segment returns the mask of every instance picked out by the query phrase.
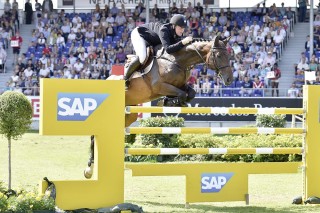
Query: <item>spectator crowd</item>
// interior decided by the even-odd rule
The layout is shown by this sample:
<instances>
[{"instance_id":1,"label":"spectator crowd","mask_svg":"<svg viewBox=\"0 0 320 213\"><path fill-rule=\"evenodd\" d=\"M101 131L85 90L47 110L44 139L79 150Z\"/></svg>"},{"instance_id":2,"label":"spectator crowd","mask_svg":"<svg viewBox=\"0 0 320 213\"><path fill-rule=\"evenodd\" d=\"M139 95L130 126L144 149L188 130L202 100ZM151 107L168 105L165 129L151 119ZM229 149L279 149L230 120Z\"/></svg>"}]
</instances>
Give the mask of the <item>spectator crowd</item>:
<instances>
[{"instance_id":1,"label":"spectator crowd","mask_svg":"<svg viewBox=\"0 0 320 213\"><path fill-rule=\"evenodd\" d=\"M18 39L17 46L13 48L15 53L13 74L7 84L7 89L15 88L28 95L39 95L39 78L95 79L106 79L112 72L113 65L123 65L126 61L126 55L134 54L130 34L133 29L146 21L146 9L141 2L133 9L126 8L123 3L119 8L114 2L110 8L107 4L102 8L97 4L95 9L87 13L66 13L63 9L58 11L53 9L51 0L45 0L41 6L36 0L35 9L31 14L29 0L25 5L29 10L25 12L28 17L27 24L33 23L35 27L32 31L30 40L24 40L23 35L19 35L19 24L16 0L11 3L7 0L4 8L5 12L1 18L0 49L0 62L6 60L6 51L9 47L12 40ZM272 96L279 96L278 86L281 72L277 65L281 59L282 52L291 30L295 15L293 10L289 7L285 7L283 2L279 8L274 3L271 7L267 7L263 4L259 4L250 11L244 12L235 12L228 8L216 12L204 5L197 3L194 7L190 1L186 6L173 3L168 10L160 9L155 4L150 13L150 21L168 22L173 14L184 14L188 21L188 27L185 34L199 38L210 39L219 34L222 39L230 37L227 49L230 54L230 64L233 68L234 83L227 87L223 86L220 78L214 75L214 71L207 68L202 65L197 65L192 71L188 83L193 86L199 95L204 96L264 96L263 88L271 88ZM19 52L22 42L28 42L28 50L24 53ZM320 37L320 29L316 26L314 34Z\"/></svg>"},{"instance_id":2,"label":"spectator crowd","mask_svg":"<svg viewBox=\"0 0 320 213\"><path fill-rule=\"evenodd\" d=\"M301 53L299 60L294 64L295 76L293 81L291 87L288 92L288 95L293 97L298 96L302 96L302 85L307 84L320 85L320 66L319 62L320 54L320 12L315 17L313 24L314 24L313 29L313 42L312 42L309 34L307 37L304 46L305 51ZM310 55L310 49L311 45L313 50ZM320 9L320 2L318 6ZM304 76L308 76L307 78Z\"/></svg>"}]
</instances>

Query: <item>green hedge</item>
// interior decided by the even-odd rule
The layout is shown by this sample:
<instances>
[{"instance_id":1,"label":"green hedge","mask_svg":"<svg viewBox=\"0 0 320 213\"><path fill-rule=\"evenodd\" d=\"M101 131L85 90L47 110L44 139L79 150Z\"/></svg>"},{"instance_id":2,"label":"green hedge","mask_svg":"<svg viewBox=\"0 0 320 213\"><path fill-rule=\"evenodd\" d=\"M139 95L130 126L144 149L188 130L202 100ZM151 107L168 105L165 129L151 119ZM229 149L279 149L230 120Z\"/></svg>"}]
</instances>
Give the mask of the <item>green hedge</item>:
<instances>
[{"instance_id":1,"label":"green hedge","mask_svg":"<svg viewBox=\"0 0 320 213\"><path fill-rule=\"evenodd\" d=\"M141 134L135 136L135 143L131 143L128 139L126 147L139 148L170 148L177 147L178 135L172 134ZM182 118L170 116L164 117L158 116L160 117L151 117L146 119L140 120L139 127L184 127L184 119ZM128 156L124 159L127 161L134 162L142 162L149 161L147 162L154 161L152 162L159 161L170 161L176 156Z\"/></svg>"},{"instance_id":2,"label":"green hedge","mask_svg":"<svg viewBox=\"0 0 320 213\"><path fill-rule=\"evenodd\" d=\"M265 135L259 134L237 135L229 135L220 137L212 135L198 135L193 134L189 135L181 135L178 139L178 147L183 148L252 148L267 147L271 148L288 147L302 147L302 136L297 136L293 137L289 135ZM266 154L258 154L236 155L185 155L177 156L175 160L181 160L216 161L227 161L232 162L236 161L253 162L278 162L297 161L301 161L301 155L291 154L276 155Z\"/></svg>"},{"instance_id":3,"label":"green hedge","mask_svg":"<svg viewBox=\"0 0 320 213\"><path fill-rule=\"evenodd\" d=\"M176 147L177 145L177 141L178 135L172 134L142 134L136 136L136 143L141 144L150 148L162 147L169 148ZM151 117L147 119L141 120L140 119L140 123L139 127L184 127L184 119L182 118L170 116L168 117L162 117L158 116L160 117Z\"/></svg>"},{"instance_id":4,"label":"green hedge","mask_svg":"<svg viewBox=\"0 0 320 213\"><path fill-rule=\"evenodd\" d=\"M281 128L285 127L286 121L285 119L286 115L278 114L271 115L267 115L261 114L256 116L256 126L259 127L266 127L277 128Z\"/></svg>"},{"instance_id":5,"label":"green hedge","mask_svg":"<svg viewBox=\"0 0 320 213\"><path fill-rule=\"evenodd\" d=\"M135 143L129 142L126 147L139 148L252 148L267 147L271 148L284 147L302 147L302 136L280 135L249 134L237 135L230 135L220 136L200 134L191 134L177 135L171 134L155 135L144 135L142 134L135 137ZM190 155L155 156L127 156L125 160L134 162L155 161L177 161L224 161L233 162L237 161L252 162L276 162L301 161L301 155L292 154L278 155L271 155L265 154L261 155L255 154L249 154L247 155ZM140 127L184 127L184 119L177 117L151 117L151 118L140 120ZM257 115L257 126L262 127L284 127L285 124L284 115Z\"/></svg>"},{"instance_id":6,"label":"green hedge","mask_svg":"<svg viewBox=\"0 0 320 213\"><path fill-rule=\"evenodd\" d=\"M265 135L261 134L235 135L218 136L201 134L186 134L184 135L178 135L177 140L174 147L177 148L252 148L267 147L272 148L289 147L302 147L302 136L280 135ZM190 155L168 156L160 157L162 161L221 161L234 162L238 161L249 162L278 162L297 161L301 161L301 155L295 154L281 154L276 155L266 154L257 154L235 155ZM159 161L159 157L155 156L128 156L125 160L134 162L155 161ZM144 145L139 142L126 147L139 148L156 148L152 144Z\"/></svg>"}]
</instances>

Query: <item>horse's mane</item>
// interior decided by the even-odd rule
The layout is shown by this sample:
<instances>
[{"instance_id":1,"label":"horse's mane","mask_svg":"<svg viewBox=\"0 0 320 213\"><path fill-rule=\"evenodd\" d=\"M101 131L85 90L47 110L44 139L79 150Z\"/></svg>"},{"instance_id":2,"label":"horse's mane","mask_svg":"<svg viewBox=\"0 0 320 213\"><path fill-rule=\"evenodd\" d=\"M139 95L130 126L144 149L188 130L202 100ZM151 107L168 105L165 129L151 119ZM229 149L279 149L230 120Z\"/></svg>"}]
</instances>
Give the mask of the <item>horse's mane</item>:
<instances>
[{"instance_id":1,"label":"horse's mane","mask_svg":"<svg viewBox=\"0 0 320 213\"><path fill-rule=\"evenodd\" d=\"M194 38L193 37L192 42L191 42L183 48L183 50L189 52L194 51L194 49L198 49L199 51L199 47L201 50L204 46L208 45L208 43L212 42L215 40L200 38ZM175 56L174 58L171 54L167 54L166 56L167 58L171 58L173 62L175 60ZM176 55L182 54L180 53L173 53ZM166 52L165 53L166 55Z\"/></svg>"},{"instance_id":2,"label":"horse's mane","mask_svg":"<svg viewBox=\"0 0 320 213\"><path fill-rule=\"evenodd\" d=\"M191 46L191 49L196 48L203 47L207 45L209 45L207 44L213 41L213 40L201 38L193 38L191 43L188 43L190 44L186 46L186 50L187 48L187 47Z\"/></svg>"},{"instance_id":3,"label":"horse's mane","mask_svg":"<svg viewBox=\"0 0 320 213\"><path fill-rule=\"evenodd\" d=\"M192 42L190 43L203 42L210 42L213 40L201 38L193 38Z\"/></svg>"}]
</instances>

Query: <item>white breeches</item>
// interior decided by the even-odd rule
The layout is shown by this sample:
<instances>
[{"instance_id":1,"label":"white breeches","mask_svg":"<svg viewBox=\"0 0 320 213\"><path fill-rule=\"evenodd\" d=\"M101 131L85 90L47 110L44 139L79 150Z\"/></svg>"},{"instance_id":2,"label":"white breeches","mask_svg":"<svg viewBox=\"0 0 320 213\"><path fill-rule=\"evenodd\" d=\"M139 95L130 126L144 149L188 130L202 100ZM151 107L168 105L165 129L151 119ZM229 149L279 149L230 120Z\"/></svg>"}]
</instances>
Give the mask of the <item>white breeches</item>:
<instances>
[{"instance_id":1,"label":"white breeches","mask_svg":"<svg viewBox=\"0 0 320 213\"><path fill-rule=\"evenodd\" d=\"M131 33L131 40L132 44L137 56L139 57L139 60L141 64L145 61L147 54L147 44L146 42L140 35L137 28L135 28Z\"/></svg>"}]
</instances>

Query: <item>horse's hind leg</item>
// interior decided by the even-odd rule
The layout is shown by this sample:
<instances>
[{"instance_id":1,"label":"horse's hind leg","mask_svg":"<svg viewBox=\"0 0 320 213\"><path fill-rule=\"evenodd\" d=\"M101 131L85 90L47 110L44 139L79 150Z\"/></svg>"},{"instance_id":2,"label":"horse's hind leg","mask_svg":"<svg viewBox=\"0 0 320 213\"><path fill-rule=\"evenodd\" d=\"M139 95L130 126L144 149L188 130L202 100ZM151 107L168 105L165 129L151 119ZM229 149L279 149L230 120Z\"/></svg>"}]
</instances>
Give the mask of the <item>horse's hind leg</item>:
<instances>
[{"instance_id":1,"label":"horse's hind leg","mask_svg":"<svg viewBox=\"0 0 320 213\"><path fill-rule=\"evenodd\" d=\"M94 149L95 139L94 135L91 135L90 140L91 140L90 147L90 155L87 168L84 170L84 174L85 178L89 179L91 178L93 174L94 160ZM126 127L130 126L133 122L137 120L138 115L137 113L134 113L130 114L126 114L125 117L125 125Z\"/></svg>"},{"instance_id":2,"label":"horse's hind leg","mask_svg":"<svg viewBox=\"0 0 320 213\"><path fill-rule=\"evenodd\" d=\"M88 163L88 167L84 170L84 176L88 179L90 179L91 178L93 173L94 159L94 141L95 143L94 135L91 135L90 141L91 139L90 150L90 155Z\"/></svg>"},{"instance_id":3,"label":"horse's hind leg","mask_svg":"<svg viewBox=\"0 0 320 213\"><path fill-rule=\"evenodd\" d=\"M132 113L130 114L126 114L125 117L125 127L127 127L131 125L131 124L137 120L138 116L138 114L136 113Z\"/></svg>"}]
</instances>

